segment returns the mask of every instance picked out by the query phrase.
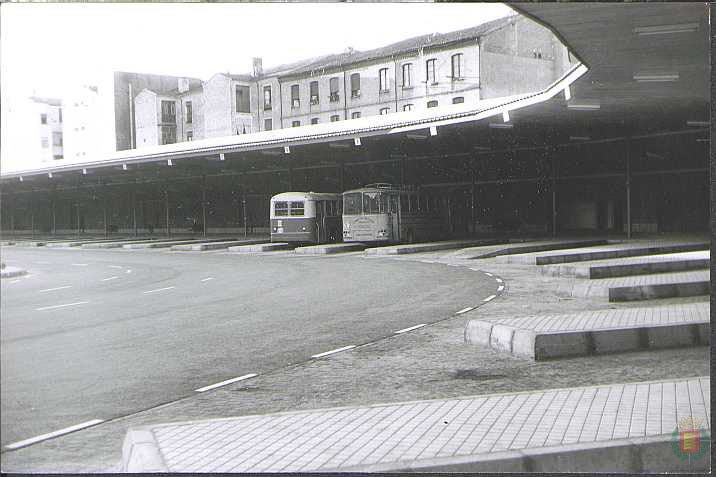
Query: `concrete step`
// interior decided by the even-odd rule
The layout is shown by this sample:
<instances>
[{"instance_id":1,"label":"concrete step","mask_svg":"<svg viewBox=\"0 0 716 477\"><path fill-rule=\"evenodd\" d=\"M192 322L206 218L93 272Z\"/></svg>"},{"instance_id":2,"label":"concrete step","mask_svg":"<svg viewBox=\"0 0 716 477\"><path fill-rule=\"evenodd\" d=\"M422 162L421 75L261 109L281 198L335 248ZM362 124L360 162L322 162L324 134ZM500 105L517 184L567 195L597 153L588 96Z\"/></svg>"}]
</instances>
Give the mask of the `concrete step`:
<instances>
[{"instance_id":1,"label":"concrete step","mask_svg":"<svg viewBox=\"0 0 716 477\"><path fill-rule=\"evenodd\" d=\"M469 259L477 259L490 258L499 256L538 252L595 246L608 244L607 239L599 239L597 240L558 240L536 241L524 243L511 243L486 247L471 248L463 251L459 256Z\"/></svg>"},{"instance_id":2,"label":"concrete step","mask_svg":"<svg viewBox=\"0 0 716 477\"><path fill-rule=\"evenodd\" d=\"M123 241L98 242L90 243L84 243L79 246L83 249L103 249L122 248L125 244L140 243L136 241L121 240ZM154 240L160 240L158 239L144 239L141 243L145 243Z\"/></svg>"},{"instance_id":3,"label":"concrete step","mask_svg":"<svg viewBox=\"0 0 716 477\"><path fill-rule=\"evenodd\" d=\"M293 473L344 472L535 472L550 474L558 472L590 472L662 473L687 470L702 473L710 469L710 454L707 449L710 426L710 377L704 376L654 381L457 397L441 399L320 409L151 425L128 429L122 448L121 472L221 473L289 472ZM679 426L687 421L695 432L704 451L690 459L677 451Z\"/></svg>"},{"instance_id":4,"label":"concrete step","mask_svg":"<svg viewBox=\"0 0 716 477\"><path fill-rule=\"evenodd\" d=\"M277 251L288 250L294 249L297 245L289 243L274 242L272 243L259 243L254 245L250 245L234 246L228 248L228 252L241 253L253 253Z\"/></svg>"},{"instance_id":5,"label":"concrete step","mask_svg":"<svg viewBox=\"0 0 716 477\"><path fill-rule=\"evenodd\" d=\"M146 242L128 243L123 244L121 248L130 249L146 249L165 248L169 248L175 245L186 244L196 244L217 242L226 241L226 238L218 239L197 239L193 238L191 239L186 239L166 240Z\"/></svg>"},{"instance_id":6,"label":"concrete step","mask_svg":"<svg viewBox=\"0 0 716 477\"><path fill-rule=\"evenodd\" d=\"M693 296L707 296L710 292L710 274L708 270L700 271L678 272L597 279L565 279L558 286L557 293L562 296L604 298L611 302L631 301Z\"/></svg>"},{"instance_id":7,"label":"concrete step","mask_svg":"<svg viewBox=\"0 0 716 477\"><path fill-rule=\"evenodd\" d=\"M468 247L473 247L477 245L486 245L498 243L500 241L483 239L481 240L470 240L448 241L432 242L412 244L406 244L366 248L365 253L368 255L397 255L445 250L458 249Z\"/></svg>"},{"instance_id":8,"label":"concrete step","mask_svg":"<svg viewBox=\"0 0 716 477\"><path fill-rule=\"evenodd\" d=\"M474 319L467 323L464 336L467 343L491 347L496 350L536 360L603 354L663 348L710 345L710 303L699 303L592 311L560 315L540 315L515 318L489 319Z\"/></svg>"},{"instance_id":9,"label":"concrete step","mask_svg":"<svg viewBox=\"0 0 716 477\"><path fill-rule=\"evenodd\" d=\"M581 248L551 252L522 254L497 257L497 262L510 263L521 263L541 265L589 261L639 256L705 250L709 250L711 245L707 242L687 243L646 246L638 242L614 244L601 247L590 247L586 250Z\"/></svg>"},{"instance_id":10,"label":"concrete step","mask_svg":"<svg viewBox=\"0 0 716 477\"><path fill-rule=\"evenodd\" d=\"M710 260L710 251L704 251L651 255L614 259L551 265L545 265L539 268L542 274L552 276L573 277L594 279L669 272L709 269Z\"/></svg>"},{"instance_id":11,"label":"concrete step","mask_svg":"<svg viewBox=\"0 0 716 477\"><path fill-rule=\"evenodd\" d=\"M4 279L16 277L25 275L28 273L27 270L12 266L4 266L0 271L0 278L4 278Z\"/></svg>"},{"instance_id":12,"label":"concrete step","mask_svg":"<svg viewBox=\"0 0 716 477\"><path fill-rule=\"evenodd\" d=\"M213 242L207 242L183 244L175 245L171 246L171 250L176 251L201 251L225 249L236 246L245 246L264 243L266 239L250 239L248 240L233 240Z\"/></svg>"},{"instance_id":13,"label":"concrete step","mask_svg":"<svg viewBox=\"0 0 716 477\"><path fill-rule=\"evenodd\" d=\"M45 247L59 247L63 248L70 247L80 247L86 244L117 243L118 242L127 243L151 240L154 240L145 236L141 238L125 238L103 239L82 239L65 241L55 242L48 242Z\"/></svg>"},{"instance_id":14,"label":"concrete step","mask_svg":"<svg viewBox=\"0 0 716 477\"><path fill-rule=\"evenodd\" d=\"M305 255L314 255L333 254L365 250L367 246L361 243L352 242L350 243L344 243L324 244L311 246L299 247L294 250L294 253Z\"/></svg>"}]
</instances>

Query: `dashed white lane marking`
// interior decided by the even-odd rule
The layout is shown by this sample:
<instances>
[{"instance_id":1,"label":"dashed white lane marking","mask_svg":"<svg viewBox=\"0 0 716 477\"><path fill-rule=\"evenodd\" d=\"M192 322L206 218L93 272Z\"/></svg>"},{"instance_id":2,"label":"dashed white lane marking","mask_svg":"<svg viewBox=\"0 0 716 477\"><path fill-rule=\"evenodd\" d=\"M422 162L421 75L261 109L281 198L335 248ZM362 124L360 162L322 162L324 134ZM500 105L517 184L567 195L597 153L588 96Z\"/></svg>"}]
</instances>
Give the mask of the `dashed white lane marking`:
<instances>
[{"instance_id":1,"label":"dashed white lane marking","mask_svg":"<svg viewBox=\"0 0 716 477\"><path fill-rule=\"evenodd\" d=\"M475 271L481 271L480 269L474 268L470 268L470 270Z\"/></svg>"},{"instance_id":2,"label":"dashed white lane marking","mask_svg":"<svg viewBox=\"0 0 716 477\"><path fill-rule=\"evenodd\" d=\"M351 345L321 353L310 356L313 358L317 358L326 356L350 349L355 348L355 345Z\"/></svg>"},{"instance_id":3,"label":"dashed white lane marking","mask_svg":"<svg viewBox=\"0 0 716 477\"><path fill-rule=\"evenodd\" d=\"M458 264L453 264L451 263L447 265L450 265L448 266L459 267L463 265Z\"/></svg>"},{"instance_id":4,"label":"dashed white lane marking","mask_svg":"<svg viewBox=\"0 0 716 477\"><path fill-rule=\"evenodd\" d=\"M423 263L437 263L433 260L419 260Z\"/></svg>"},{"instance_id":5,"label":"dashed white lane marking","mask_svg":"<svg viewBox=\"0 0 716 477\"><path fill-rule=\"evenodd\" d=\"M117 276L113 276L111 277L105 278L100 281L110 281L118 278Z\"/></svg>"},{"instance_id":6,"label":"dashed white lane marking","mask_svg":"<svg viewBox=\"0 0 716 477\"><path fill-rule=\"evenodd\" d=\"M503 287L505 286L501 285L499 286L497 291L500 292L505 288Z\"/></svg>"},{"instance_id":7,"label":"dashed white lane marking","mask_svg":"<svg viewBox=\"0 0 716 477\"><path fill-rule=\"evenodd\" d=\"M203 279L200 281L204 282L215 279L212 277L208 277Z\"/></svg>"},{"instance_id":8,"label":"dashed white lane marking","mask_svg":"<svg viewBox=\"0 0 716 477\"><path fill-rule=\"evenodd\" d=\"M467 307L455 313L457 315L459 315L465 313L475 308L473 307Z\"/></svg>"},{"instance_id":9,"label":"dashed white lane marking","mask_svg":"<svg viewBox=\"0 0 716 477\"><path fill-rule=\"evenodd\" d=\"M200 388L195 390L195 392L203 392L223 386L236 382L248 379L257 376L254 372L249 374L227 380L217 383Z\"/></svg>"},{"instance_id":10,"label":"dashed white lane marking","mask_svg":"<svg viewBox=\"0 0 716 477\"><path fill-rule=\"evenodd\" d=\"M425 324L419 324L414 326L400 330L394 332L395 334L399 334L414 330L423 327L427 325Z\"/></svg>"},{"instance_id":11,"label":"dashed white lane marking","mask_svg":"<svg viewBox=\"0 0 716 477\"><path fill-rule=\"evenodd\" d=\"M65 434L89 427L104 422L100 419L94 419L79 424L41 435L20 441L5 446L6 449L16 449L49 439Z\"/></svg>"},{"instance_id":12,"label":"dashed white lane marking","mask_svg":"<svg viewBox=\"0 0 716 477\"><path fill-rule=\"evenodd\" d=\"M503 280L499 278L496 278L496 281L499 283L503 283Z\"/></svg>"},{"instance_id":13,"label":"dashed white lane marking","mask_svg":"<svg viewBox=\"0 0 716 477\"><path fill-rule=\"evenodd\" d=\"M36 311L43 311L47 310L60 308L79 305L90 303L86 301L81 301L83 302L77 302L66 304L49 306L45 307L37 308Z\"/></svg>"},{"instance_id":14,"label":"dashed white lane marking","mask_svg":"<svg viewBox=\"0 0 716 477\"><path fill-rule=\"evenodd\" d=\"M71 286L61 286L59 287L49 288L47 289L39 290L38 293L42 293L52 291L65 289L73 287Z\"/></svg>"},{"instance_id":15,"label":"dashed white lane marking","mask_svg":"<svg viewBox=\"0 0 716 477\"><path fill-rule=\"evenodd\" d=\"M497 297L495 296L497 295L491 295L489 296L482 301L487 302Z\"/></svg>"},{"instance_id":16,"label":"dashed white lane marking","mask_svg":"<svg viewBox=\"0 0 716 477\"><path fill-rule=\"evenodd\" d=\"M487 272L485 272L486 275L492 277L493 275L491 273Z\"/></svg>"},{"instance_id":17,"label":"dashed white lane marking","mask_svg":"<svg viewBox=\"0 0 716 477\"><path fill-rule=\"evenodd\" d=\"M147 294L152 293L163 291L176 288L174 287L176 286L169 286L171 287L166 287L158 289L151 290L143 292L143 294Z\"/></svg>"},{"instance_id":18,"label":"dashed white lane marking","mask_svg":"<svg viewBox=\"0 0 716 477\"><path fill-rule=\"evenodd\" d=\"M124 273L129 274L133 272L131 271L133 270L129 269Z\"/></svg>"},{"instance_id":19,"label":"dashed white lane marking","mask_svg":"<svg viewBox=\"0 0 716 477\"><path fill-rule=\"evenodd\" d=\"M112 265L107 266L110 268L120 269L124 268L122 266Z\"/></svg>"},{"instance_id":20,"label":"dashed white lane marking","mask_svg":"<svg viewBox=\"0 0 716 477\"><path fill-rule=\"evenodd\" d=\"M10 281L9 284L12 284L20 282L22 280L17 279L16 280Z\"/></svg>"},{"instance_id":21,"label":"dashed white lane marking","mask_svg":"<svg viewBox=\"0 0 716 477\"><path fill-rule=\"evenodd\" d=\"M84 263L85 264L79 263L73 263L70 265L75 266L88 266L88 264Z\"/></svg>"}]
</instances>

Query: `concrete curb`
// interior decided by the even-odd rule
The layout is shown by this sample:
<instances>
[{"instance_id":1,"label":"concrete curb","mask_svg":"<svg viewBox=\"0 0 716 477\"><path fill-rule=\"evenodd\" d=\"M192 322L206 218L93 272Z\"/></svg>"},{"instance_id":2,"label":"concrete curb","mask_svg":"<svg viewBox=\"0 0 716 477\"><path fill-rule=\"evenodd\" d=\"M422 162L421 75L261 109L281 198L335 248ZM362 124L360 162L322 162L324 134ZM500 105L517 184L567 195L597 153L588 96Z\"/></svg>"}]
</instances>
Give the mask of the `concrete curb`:
<instances>
[{"instance_id":1,"label":"concrete curb","mask_svg":"<svg viewBox=\"0 0 716 477\"><path fill-rule=\"evenodd\" d=\"M709 268L710 263L710 259L686 259L682 260L675 260L615 265L596 265L590 266L568 265L548 265L539 268L543 275L595 279L610 278L658 273L663 273L687 271L705 269Z\"/></svg>"},{"instance_id":2,"label":"concrete curb","mask_svg":"<svg viewBox=\"0 0 716 477\"><path fill-rule=\"evenodd\" d=\"M397 255L445 250L457 249L469 247L480 246L497 245L503 243L502 241L492 240L470 240L466 241L451 241L431 243L398 245L381 247L371 247L366 249L365 252L368 255Z\"/></svg>"},{"instance_id":3,"label":"concrete curb","mask_svg":"<svg viewBox=\"0 0 716 477\"><path fill-rule=\"evenodd\" d=\"M292 250L296 246L293 244L280 242L270 243L266 243L264 242L251 245L241 245L228 247L227 251L234 253L254 253L287 250Z\"/></svg>"},{"instance_id":4,"label":"concrete curb","mask_svg":"<svg viewBox=\"0 0 716 477\"><path fill-rule=\"evenodd\" d=\"M616 302L646 300L662 298L700 296L710 294L710 281L696 281L694 282L668 283L664 284L647 285L627 287L617 287L609 288L608 296L610 302Z\"/></svg>"},{"instance_id":5,"label":"concrete curb","mask_svg":"<svg viewBox=\"0 0 716 477\"><path fill-rule=\"evenodd\" d=\"M653 349L710 345L710 322L673 323L643 327L598 329L557 332L541 332L478 320L469 320L466 325L464 335L466 344L488 345L495 350L531 359L536 361L559 358L605 354Z\"/></svg>"},{"instance_id":6,"label":"concrete curb","mask_svg":"<svg viewBox=\"0 0 716 477\"><path fill-rule=\"evenodd\" d=\"M528 472L552 473L573 472L618 472L622 473L667 472L695 472L702 473L710 470L710 452L705 452L699 459L689 460L678 455L673 448L673 438L671 434L665 434L660 436L571 444L556 446L478 454L465 456L439 458L321 470L321 472ZM708 440L702 439L702 446L707 445Z\"/></svg>"},{"instance_id":7,"label":"concrete curb","mask_svg":"<svg viewBox=\"0 0 716 477\"><path fill-rule=\"evenodd\" d=\"M474 255L467 256L464 258L472 259L491 258L499 256L550 251L555 250L576 248L603 245L607 245L609 240L585 240L583 241L576 241L559 243L536 245L529 245L510 247L497 251Z\"/></svg>"},{"instance_id":8,"label":"concrete curb","mask_svg":"<svg viewBox=\"0 0 716 477\"><path fill-rule=\"evenodd\" d=\"M0 273L0 278L11 278L28 274L27 270L16 267L5 266Z\"/></svg>"},{"instance_id":9,"label":"concrete curb","mask_svg":"<svg viewBox=\"0 0 716 477\"><path fill-rule=\"evenodd\" d=\"M233 240L213 242L207 241L201 243L183 244L175 245L171 246L170 250L175 251L202 251L211 250L228 249L229 247L247 245L252 245L264 243L267 239L257 239L253 240L247 239L249 240Z\"/></svg>"},{"instance_id":10,"label":"concrete curb","mask_svg":"<svg viewBox=\"0 0 716 477\"><path fill-rule=\"evenodd\" d=\"M120 467L120 471L124 473L155 472L168 472L169 470L165 462L153 433L149 428L141 428L137 429L130 429L125 437L122 448L122 461Z\"/></svg>"},{"instance_id":11,"label":"concrete curb","mask_svg":"<svg viewBox=\"0 0 716 477\"><path fill-rule=\"evenodd\" d=\"M705 243L700 243L636 248L618 249L594 252L596 251L572 254L541 256L534 257L536 265L544 265L575 262L588 261L615 258L631 257L649 255L695 251L704 250L709 250L711 244Z\"/></svg>"},{"instance_id":12,"label":"concrete curb","mask_svg":"<svg viewBox=\"0 0 716 477\"><path fill-rule=\"evenodd\" d=\"M365 249L367 245L360 243L339 243L335 244L326 244L303 247L299 247L294 250L294 253L306 255L315 255L332 254L357 251L361 251Z\"/></svg>"}]
</instances>

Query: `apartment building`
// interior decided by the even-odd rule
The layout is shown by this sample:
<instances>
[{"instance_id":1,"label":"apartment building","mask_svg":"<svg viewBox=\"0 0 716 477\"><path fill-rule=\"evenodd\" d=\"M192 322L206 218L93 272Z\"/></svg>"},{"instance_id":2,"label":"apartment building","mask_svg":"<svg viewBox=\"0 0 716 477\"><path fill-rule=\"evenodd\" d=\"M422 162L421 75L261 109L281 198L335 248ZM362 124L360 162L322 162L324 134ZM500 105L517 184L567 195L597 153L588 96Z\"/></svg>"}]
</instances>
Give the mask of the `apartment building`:
<instances>
[{"instance_id":1,"label":"apartment building","mask_svg":"<svg viewBox=\"0 0 716 477\"><path fill-rule=\"evenodd\" d=\"M566 49L550 31L529 19L516 15L450 33L435 33L412 38L383 47L362 52L349 49L342 53L304 60L264 70L260 58L254 58L252 74L240 75L218 73L202 84L182 89L160 91L147 87L134 98L137 135L136 147L339 121L375 115L475 103L482 99L525 93L542 89L562 75L568 67L570 60Z\"/></svg>"},{"instance_id":2,"label":"apartment building","mask_svg":"<svg viewBox=\"0 0 716 477\"><path fill-rule=\"evenodd\" d=\"M70 161L78 161L95 158L100 154L112 151L112 141L111 132L108 128L107 114L103 103L104 99L100 95L100 88L96 85L79 85L66 92L63 96L63 120L64 158Z\"/></svg>"}]
</instances>

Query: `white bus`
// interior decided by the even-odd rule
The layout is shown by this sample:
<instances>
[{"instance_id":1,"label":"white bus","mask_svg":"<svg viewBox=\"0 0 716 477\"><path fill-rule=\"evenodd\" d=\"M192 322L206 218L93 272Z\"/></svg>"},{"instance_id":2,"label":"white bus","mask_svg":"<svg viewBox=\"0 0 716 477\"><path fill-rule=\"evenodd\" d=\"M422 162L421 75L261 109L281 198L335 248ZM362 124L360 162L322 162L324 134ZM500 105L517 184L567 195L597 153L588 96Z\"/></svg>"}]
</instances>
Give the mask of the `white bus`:
<instances>
[{"instance_id":1,"label":"white bus","mask_svg":"<svg viewBox=\"0 0 716 477\"><path fill-rule=\"evenodd\" d=\"M409 243L440 239L446 235L446 222L441 211L445 207L440 198L415 188L395 186L390 184L377 183L343 193L343 242L376 242Z\"/></svg>"},{"instance_id":2,"label":"white bus","mask_svg":"<svg viewBox=\"0 0 716 477\"><path fill-rule=\"evenodd\" d=\"M285 192L272 197L270 201L270 216L271 242L291 242L319 244L341 241L341 213L342 207L341 194L333 193L298 192Z\"/></svg>"}]
</instances>

